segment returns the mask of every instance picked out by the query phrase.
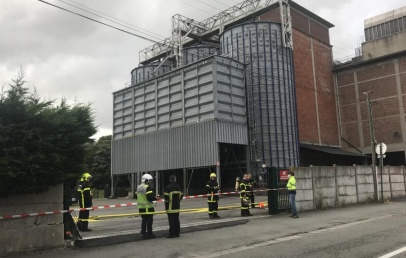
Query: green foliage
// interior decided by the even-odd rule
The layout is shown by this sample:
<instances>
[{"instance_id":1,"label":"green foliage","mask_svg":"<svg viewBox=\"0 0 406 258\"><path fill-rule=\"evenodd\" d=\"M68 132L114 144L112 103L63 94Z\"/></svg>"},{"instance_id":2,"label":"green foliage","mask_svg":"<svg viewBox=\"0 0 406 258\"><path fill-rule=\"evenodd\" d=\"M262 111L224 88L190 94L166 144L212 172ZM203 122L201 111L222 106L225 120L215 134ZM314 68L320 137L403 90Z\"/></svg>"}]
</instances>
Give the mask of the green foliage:
<instances>
[{"instance_id":1,"label":"green foliage","mask_svg":"<svg viewBox=\"0 0 406 258\"><path fill-rule=\"evenodd\" d=\"M0 197L9 195L37 193L47 190L51 186L78 177L84 170L84 158L85 144L92 140L90 138L96 131L90 105L78 104L71 106L67 105L66 101L62 100L60 104L55 106L53 101L42 101L35 91L31 95L28 88L24 87L24 72L22 69L8 90L2 89L0 97Z\"/></svg>"},{"instance_id":2,"label":"green foliage","mask_svg":"<svg viewBox=\"0 0 406 258\"><path fill-rule=\"evenodd\" d=\"M99 189L103 189L110 184L111 178L111 146L112 136L102 136L97 142L92 144L88 144L86 147L86 159L87 169L91 174L93 178L92 181L92 187Z\"/></svg>"}]
</instances>

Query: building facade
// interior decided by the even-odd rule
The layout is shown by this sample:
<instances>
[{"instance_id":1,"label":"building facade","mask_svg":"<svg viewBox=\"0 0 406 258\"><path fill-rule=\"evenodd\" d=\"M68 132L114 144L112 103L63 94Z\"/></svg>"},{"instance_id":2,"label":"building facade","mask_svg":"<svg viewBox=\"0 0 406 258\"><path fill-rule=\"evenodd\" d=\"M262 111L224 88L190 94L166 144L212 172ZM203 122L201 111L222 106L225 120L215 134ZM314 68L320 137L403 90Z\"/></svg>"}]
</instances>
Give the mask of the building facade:
<instances>
[{"instance_id":1,"label":"building facade","mask_svg":"<svg viewBox=\"0 0 406 258\"><path fill-rule=\"evenodd\" d=\"M156 187L159 192L171 174L176 174L188 194L202 191L210 173L215 172L223 189L232 188L236 177L250 170L261 184L266 184L260 172L262 167L282 167L358 163L363 153L355 154L341 149L342 140L340 136L339 115L332 69L333 58L329 35L329 30L333 25L310 11L289 0L289 6L293 46L289 47L283 46L284 28L281 24L281 5L277 3L269 5L246 14L214 32L217 45L211 40L210 45L198 43L185 44L182 66L175 68L171 59L145 61L132 71L132 86L113 93L114 121L112 151L112 176L131 175L133 186L143 173L151 173L156 179Z\"/></svg>"},{"instance_id":2,"label":"building facade","mask_svg":"<svg viewBox=\"0 0 406 258\"><path fill-rule=\"evenodd\" d=\"M389 149L383 164L394 165L405 165L406 137L405 106L406 96L406 43L406 9L405 7L364 20L365 41L362 45L361 55L344 64L335 64L334 73L337 90L337 98L339 109L339 115L341 123L341 133L344 140L342 146L348 150L358 150L368 154L372 154L371 132L376 143L381 142L385 143ZM372 113L370 118L368 112L368 106L366 94L370 96ZM371 130L369 123L371 119L373 130Z\"/></svg>"}]
</instances>

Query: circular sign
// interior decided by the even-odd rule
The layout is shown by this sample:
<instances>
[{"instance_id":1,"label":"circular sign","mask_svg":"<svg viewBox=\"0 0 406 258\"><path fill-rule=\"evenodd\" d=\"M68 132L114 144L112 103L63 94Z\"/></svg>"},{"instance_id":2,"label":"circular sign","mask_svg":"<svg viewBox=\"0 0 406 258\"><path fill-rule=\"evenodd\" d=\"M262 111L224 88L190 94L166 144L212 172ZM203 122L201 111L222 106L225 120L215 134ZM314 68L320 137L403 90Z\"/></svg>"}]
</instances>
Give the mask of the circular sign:
<instances>
[{"instance_id":1,"label":"circular sign","mask_svg":"<svg viewBox=\"0 0 406 258\"><path fill-rule=\"evenodd\" d=\"M382 155L386 153L387 149L387 148L386 144L382 143L378 143L376 146L375 150L378 155ZM381 150L382 148L382 152L381 154Z\"/></svg>"}]
</instances>

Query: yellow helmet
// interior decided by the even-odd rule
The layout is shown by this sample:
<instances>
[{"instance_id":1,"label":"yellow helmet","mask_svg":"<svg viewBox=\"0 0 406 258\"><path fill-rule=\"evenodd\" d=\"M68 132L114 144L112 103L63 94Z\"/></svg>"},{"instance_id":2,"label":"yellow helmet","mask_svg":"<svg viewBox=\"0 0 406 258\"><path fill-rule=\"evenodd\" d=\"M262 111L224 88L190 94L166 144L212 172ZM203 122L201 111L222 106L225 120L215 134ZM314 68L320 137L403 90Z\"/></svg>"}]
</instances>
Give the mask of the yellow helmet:
<instances>
[{"instance_id":1,"label":"yellow helmet","mask_svg":"<svg viewBox=\"0 0 406 258\"><path fill-rule=\"evenodd\" d=\"M88 173L87 172L83 174L81 178L82 181L86 181L90 178L93 177Z\"/></svg>"},{"instance_id":2,"label":"yellow helmet","mask_svg":"<svg viewBox=\"0 0 406 258\"><path fill-rule=\"evenodd\" d=\"M215 173L211 173L210 176L210 178L215 177L216 177L216 174Z\"/></svg>"}]
</instances>

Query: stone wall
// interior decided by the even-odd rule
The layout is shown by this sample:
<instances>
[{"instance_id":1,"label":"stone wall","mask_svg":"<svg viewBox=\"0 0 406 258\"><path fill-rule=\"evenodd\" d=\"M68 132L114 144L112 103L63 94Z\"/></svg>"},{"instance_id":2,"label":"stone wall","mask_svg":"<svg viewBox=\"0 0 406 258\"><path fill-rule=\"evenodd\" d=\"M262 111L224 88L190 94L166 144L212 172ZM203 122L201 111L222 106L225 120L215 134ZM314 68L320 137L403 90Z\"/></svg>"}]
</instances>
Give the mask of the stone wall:
<instances>
[{"instance_id":1,"label":"stone wall","mask_svg":"<svg viewBox=\"0 0 406 258\"><path fill-rule=\"evenodd\" d=\"M63 214L56 214L54 215L49 215L33 217L10 219L0 220L0 255L5 253L21 251L26 251L36 249L44 249L63 245L64 241L64 235ZM0 198L0 216L25 214L58 210L62 210L63 206L63 184L51 188L47 191L36 195L30 195L12 196L5 198Z\"/></svg>"}]
</instances>

